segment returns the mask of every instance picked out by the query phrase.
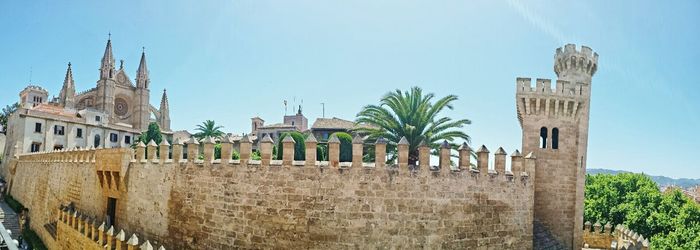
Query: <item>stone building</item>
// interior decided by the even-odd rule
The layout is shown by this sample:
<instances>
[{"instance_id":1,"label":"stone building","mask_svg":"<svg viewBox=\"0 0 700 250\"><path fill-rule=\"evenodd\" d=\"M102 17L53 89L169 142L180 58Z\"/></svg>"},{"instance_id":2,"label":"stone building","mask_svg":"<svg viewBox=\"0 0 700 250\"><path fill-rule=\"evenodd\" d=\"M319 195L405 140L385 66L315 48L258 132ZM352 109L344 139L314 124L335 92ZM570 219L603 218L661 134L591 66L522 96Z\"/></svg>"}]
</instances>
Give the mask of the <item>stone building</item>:
<instances>
[{"instance_id":1,"label":"stone building","mask_svg":"<svg viewBox=\"0 0 700 250\"><path fill-rule=\"evenodd\" d=\"M343 132L352 134L354 129L356 129L359 127L365 127L370 126L365 124L356 124L355 122L335 117L331 118L317 118L310 129L319 142L320 143L327 143L331 134L338 132Z\"/></svg>"},{"instance_id":2,"label":"stone building","mask_svg":"<svg viewBox=\"0 0 700 250\"><path fill-rule=\"evenodd\" d=\"M554 70L558 78L555 84L555 89L551 87L552 81L548 79L537 79L535 87L532 87L530 78L517 78L516 102L518 119L522 128L522 152L533 152L537 157L537 176L535 180L535 223L541 223L564 247L571 249L582 245L583 212L584 186L586 167L591 80L597 69L599 55L584 45L578 51L575 45L569 44L562 48L557 49L554 58Z\"/></svg>"},{"instance_id":3,"label":"stone building","mask_svg":"<svg viewBox=\"0 0 700 250\"><path fill-rule=\"evenodd\" d=\"M107 42L99 70L99 76L96 87L80 92L76 91L71 64L68 65L62 87L58 97L49 100L49 92L40 86L30 85L19 93L20 108L9 117L7 132L6 156L14 155L15 145L20 153L76 148L99 147L109 148L130 146L141 132L146 130L150 122L157 122L164 134L170 134L169 104L166 92L163 92L159 109L150 104L150 80L144 51L141 55L140 63L133 82L127 74L122 61L117 70L112 50L111 37Z\"/></svg>"},{"instance_id":4,"label":"stone building","mask_svg":"<svg viewBox=\"0 0 700 250\"><path fill-rule=\"evenodd\" d=\"M551 80L537 79L534 88L528 78L516 79L516 103L518 118L522 128L522 148L509 155L500 147L493 154L483 145L476 152L476 164L472 164L472 148L465 143L455 150L446 142L437 150L439 161L431 167L431 148L420 146L417 166L409 166L408 140L367 142L358 136L352 142L351 162L340 161L339 140L328 140L328 161L317 161L317 139L310 135L304 142L304 160L295 160L295 143L291 137L282 141L282 160L272 160L272 134L258 131L260 160L252 160L252 141L248 139L239 141L240 160L216 158L214 138L195 140L140 144L135 148L114 148L25 153L17 154L2 172L8 182L8 192L28 209L32 228L51 249L96 249L139 245L146 239L143 249L151 249L150 240L173 249L515 249L583 249L585 235L590 236L585 244L596 247L620 244L632 249L644 249L645 238L621 228L600 230L600 225L594 226L596 231L585 233L582 215L591 79L597 68L597 55L585 46L578 50L572 44L556 50L554 70L559 79L554 90L549 85ZM367 144L374 146L374 162L364 162L362 147ZM232 140L221 140L220 155L230 155L233 149ZM387 162L387 147L389 143L396 145L396 160ZM253 118L253 129L262 127L263 121ZM200 147L204 154L198 159Z\"/></svg>"},{"instance_id":5,"label":"stone building","mask_svg":"<svg viewBox=\"0 0 700 250\"><path fill-rule=\"evenodd\" d=\"M283 118L283 123L278 123L267 125L264 124L265 122L261 117L255 117L251 118L251 130L250 137L255 138L263 138L269 135L273 141L278 142L280 137L283 133L295 131L305 133L308 129L308 120L302 112L302 107L300 105L296 114L294 115L285 115ZM257 140L255 144L257 147Z\"/></svg>"}]
</instances>

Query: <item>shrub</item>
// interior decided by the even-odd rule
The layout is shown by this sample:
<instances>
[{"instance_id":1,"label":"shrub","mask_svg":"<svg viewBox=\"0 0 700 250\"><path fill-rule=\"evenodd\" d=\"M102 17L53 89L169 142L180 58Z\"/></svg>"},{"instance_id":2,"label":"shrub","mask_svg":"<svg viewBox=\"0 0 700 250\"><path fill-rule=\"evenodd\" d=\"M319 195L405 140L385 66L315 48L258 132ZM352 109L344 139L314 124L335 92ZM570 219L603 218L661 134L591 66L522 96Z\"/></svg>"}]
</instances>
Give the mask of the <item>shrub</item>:
<instances>
[{"instance_id":1,"label":"shrub","mask_svg":"<svg viewBox=\"0 0 700 250\"><path fill-rule=\"evenodd\" d=\"M340 162L351 162L352 160L352 137L350 134L343 132L336 132L331 135L331 137L335 135L339 139L340 143Z\"/></svg>"},{"instance_id":2,"label":"shrub","mask_svg":"<svg viewBox=\"0 0 700 250\"><path fill-rule=\"evenodd\" d=\"M304 135L296 131L288 132L281 135L277 144L277 159L280 160L283 158L283 144L282 142L286 136L292 136L295 142L294 160L305 160L305 139Z\"/></svg>"},{"instance_id":3,"label":"shrub","mask_svg":"<svg viewBox=\"0 0 700 250\"><path fill-rule=\"evenodd\" d=\"M240 158L240 154L235 150L233 150L232 157L233 160L239 160Z\"/></svg>"},{"instance_id":4,"label":"shrub","mask_svg":"<svg viewBox=\"0 0 700 250\"><path fill-rule=\"evenodd\" d=\"M10 195L6 195L4 198L6 203L10 206L10 208L18 214L22 212L25 208L21 203L16 200Z\"/></svg>"},{"instance_id":5,"label":"shrub","mask_svg":"<svg viewBox=\"0 0 700 250\"><path fill-rule=\"evenodd\" d=\"M47 248L44 244L43 242L35 232L29 228L25 228L27 229L23 230L22 235L23 239L29 244L29 249L42 250L47 250Z\"/></svg>"},{"instance_id":6,"label":"shrub","mask_svg":"<svg viewBox=\"0 0 700 250\"><path fill-rule=\"evenodd\" d=\"M327 151L327 145L323 144L317 144L316 150L317 156L317 161L327 161L328 156Z\"/></svg>"},{"instance_id":7,"label":"shrub","mask_svg":"<svg viewBox=\"0 0 700 250\"><path fill-rule=\"evenodd\" d=\"M254 160L261 160L261 156L259 151L258 150L254 150L253 152L252 150L251 159Z\"/></svg>"}]
</instances>

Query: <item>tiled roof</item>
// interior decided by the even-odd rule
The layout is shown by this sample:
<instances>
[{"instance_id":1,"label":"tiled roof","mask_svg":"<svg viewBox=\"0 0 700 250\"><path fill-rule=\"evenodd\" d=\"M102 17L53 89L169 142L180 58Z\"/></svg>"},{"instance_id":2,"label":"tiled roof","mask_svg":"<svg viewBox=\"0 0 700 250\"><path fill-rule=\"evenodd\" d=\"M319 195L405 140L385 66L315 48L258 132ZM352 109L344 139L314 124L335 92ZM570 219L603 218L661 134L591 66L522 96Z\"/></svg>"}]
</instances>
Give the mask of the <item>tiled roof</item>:
<instances>
[{"instance_id":1,"label":"tiled roof","mask_svg":"<svg viewBox=\"0 0 700 250\"><path fill-rule=\"evenodd\" d=\"M260 129L278 128L297 128L293 125L286 124L280 123L276 123L274 124L266 125L259 128Z\"/></svg>"},{"instance_id":2,"label":"tiled roof","mask_svg":"<svg viewBox=\"0 0 700 250\"><path fill-rule=\"evenodd\" d=\"M32 108L28 111L29 113L38 112L55 115L62 116L68 118L76 118L77 116L77 112L73 110L65 109L63 107L51 105L50 104L42 103Z\"/></svg>"},{"instance_id":3,"label":"tiled roof","mask_svg":"<svg viewBox=\"0 0 700 250\"><path fill-rule=\"evenodd\" d=\"M354 129L360 127L373 127L365 124L356 124L355 122L334 117L332 118L317 118L310 129L336 129L349 130Z\"/></svg>"}]
</instances>

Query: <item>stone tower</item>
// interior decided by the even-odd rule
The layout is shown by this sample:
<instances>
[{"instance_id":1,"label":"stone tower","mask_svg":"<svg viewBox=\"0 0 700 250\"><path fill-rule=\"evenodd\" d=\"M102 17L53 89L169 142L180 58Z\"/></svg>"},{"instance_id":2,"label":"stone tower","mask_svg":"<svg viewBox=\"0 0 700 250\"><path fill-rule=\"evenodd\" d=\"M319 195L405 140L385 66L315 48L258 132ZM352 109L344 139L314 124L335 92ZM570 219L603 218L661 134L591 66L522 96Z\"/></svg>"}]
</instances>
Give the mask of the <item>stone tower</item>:
<instances>
[{"instance_id":1,"label":"stone tower","mask_svg":"<svg viewBox=\"0 0 700 250\"><path fill-rule=\"evenodd\" d=\"M71 63L69 62L64 81L63 86L60 92L59 97L59 101L62 106L69 109L75 109L75 93L76 95L75 85L72 74Z\"/></svg>"},{"instance_id":2,"label":"stone tower","mask_svg":"<svg viewBox=\"0 0 700 250\"><path fill-rule=\"evenodd\" d=\"M101 61L100 72L100 78L97 83L97 90L96 107L101 110L110 115L113 114L113 107L115 92L116 85L115 76L115 62L112 51L111 36L108 40L103 57Z\"/></svg>"},{"instance_id":3,"label":"stone tower","mask_svg":"<svg viewBox=\"0 0 700 250\"><path fill-rule=\"evenodd\" d=\"M138 129L145 130L147 129L150 121L150 114L151 114L149 98L150 94L149 86L150 82L149 73L147 67L145 55L145 51L143 51L141 57L139 66L137 72L135 81L136 81L135 112L135 119L134 123ZM164 92L164 96L167 105L167 98ZM169 120L169 113L168 118Z\"/></svg>"},{"instance_id":4,"label":"stone tower","mask_svg":"<svg viewBox=\"0 0 700 250\"><path fill-rule=\"evenodd\" d=\"M591 80L597 69L598 55L585 45L578 50L574 44L568 44L563 48L557 48L554 59L554 70L557 76L555 88L551 88L551 79L537 79L534 88L531 84L531 78L517 78L516 98L518 118L522 128L522 152L533 152L537 158L536 168L534 214L535 223L541 225L552 234L561 245L569 249L576 249L582 247L583 208L584 188L588 135Z\"/></svg>"}]
</instances>

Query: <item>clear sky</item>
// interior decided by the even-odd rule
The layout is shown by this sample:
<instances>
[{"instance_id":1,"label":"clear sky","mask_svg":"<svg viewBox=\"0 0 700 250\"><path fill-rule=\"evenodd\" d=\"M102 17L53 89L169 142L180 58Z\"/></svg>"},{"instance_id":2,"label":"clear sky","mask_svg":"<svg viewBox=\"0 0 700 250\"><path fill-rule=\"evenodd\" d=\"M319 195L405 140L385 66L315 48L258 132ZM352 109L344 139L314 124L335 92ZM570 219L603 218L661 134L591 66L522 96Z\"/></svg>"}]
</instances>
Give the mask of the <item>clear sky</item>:
<instances>
[{"instance_id":1,"label":"clear sky","mask_svg":"<svg viewBox=\"0 0 700 250\"><path fill-rule=\"evenodd\" d=\"M417 85L438 95L455 94L460 98L446 115L471 119L474 123L466 129L476 145L486 144L492 150L502 145L509 153L521 145L521 134L515 111L515 77L555 78L552 59L555 49L567 43L585 44L600 54L599 69L593 80L588 167L618 169L666 176L700 178L700 164L695 156L700 145L700 81L697 75L700 65L700 2L694 1L423 1L167 1L0 1L0 106L18 101L18 93L31 81L48 89L51 95L58 95L68 61L72 62L75 81L79 91L95 86L107 36L111 31L116 59L124 59L127 71L134 79L142 46L145 46L151 80L151 103L157 106L163 89L168 88L173 129L191 129L208 118L224 126L226 132L241 133L250 132L250 117L261 116L269 123L281 122L284 111L283 100L299 105L303 99L305 114L311 123L322 114L321 103L325 103L325 116L352 119L362 106L376 102L385 92Z\"/></svg>"}]
</instances>

